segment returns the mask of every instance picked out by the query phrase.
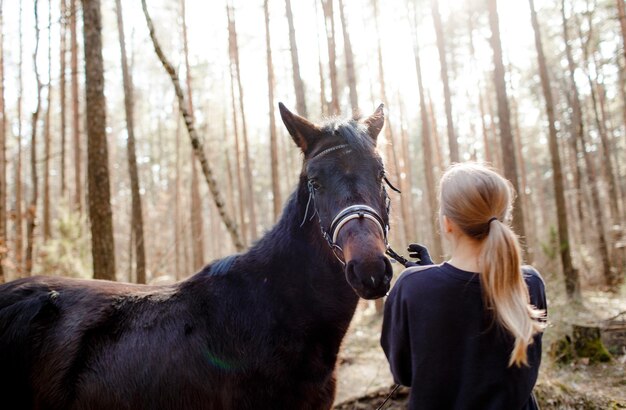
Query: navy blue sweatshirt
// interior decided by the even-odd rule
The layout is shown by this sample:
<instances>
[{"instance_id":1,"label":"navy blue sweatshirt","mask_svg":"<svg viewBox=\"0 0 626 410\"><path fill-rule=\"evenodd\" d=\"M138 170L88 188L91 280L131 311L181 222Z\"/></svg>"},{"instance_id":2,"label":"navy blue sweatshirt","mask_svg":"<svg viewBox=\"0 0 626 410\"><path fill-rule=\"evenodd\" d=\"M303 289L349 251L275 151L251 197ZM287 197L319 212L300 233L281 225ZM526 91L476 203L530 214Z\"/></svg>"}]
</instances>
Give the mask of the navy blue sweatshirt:
<instances>
[{"instance_id":1,"label":"navy blue sweatshirt","mask_svg":"<svg viewBox=\"0 0 626 410\"><path fill-rule=\"evenodd\" d=\"M528 367L507 366L513 347L513 337L493 320L493 316L484 309L478 274L461 270L445 262L428 268L410 268L404 271L389 294L385 306L381 343L396 382L411 387L409 405L410 409L532 409L537 408L532 392L536 381L541 358L541 333L534 337L534 341L528 348ZM540 309L546 309L545 286L538 272L530 267L523 267L524 277L529 289L531 304Z\"/></svg>"}]
</instances>

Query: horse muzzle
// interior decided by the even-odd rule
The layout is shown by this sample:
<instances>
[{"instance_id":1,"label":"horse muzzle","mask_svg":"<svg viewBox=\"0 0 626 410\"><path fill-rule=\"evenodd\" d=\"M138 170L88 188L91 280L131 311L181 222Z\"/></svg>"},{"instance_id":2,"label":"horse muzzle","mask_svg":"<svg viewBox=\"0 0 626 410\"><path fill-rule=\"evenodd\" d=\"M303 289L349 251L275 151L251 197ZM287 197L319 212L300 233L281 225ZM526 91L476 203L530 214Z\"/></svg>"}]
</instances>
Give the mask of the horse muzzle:
<instances>
[{"instance_id":1,"label":"horse muzzle","mask_svg":"<svg viewBox=\"0 0 626 410\"><path fill-rule=\"evenodd\" d=\"M385 296L389 290L393 272L391 264L388 258L383 255L379 255L363 259L352 259L346 264L345 271L346 278L348 282L359 296L365 299L376 299Z\"/></svg>"}]
</instances>

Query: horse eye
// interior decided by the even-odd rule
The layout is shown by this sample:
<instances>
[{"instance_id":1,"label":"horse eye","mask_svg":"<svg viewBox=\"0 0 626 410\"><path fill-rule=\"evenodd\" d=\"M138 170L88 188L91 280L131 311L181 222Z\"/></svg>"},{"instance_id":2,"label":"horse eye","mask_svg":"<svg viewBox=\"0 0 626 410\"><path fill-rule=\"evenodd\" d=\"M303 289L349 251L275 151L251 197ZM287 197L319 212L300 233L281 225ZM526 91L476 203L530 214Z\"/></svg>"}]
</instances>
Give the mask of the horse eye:
<instances>
[{"instance_id":1,"label":"horse eye","mask_svg":"<svg viewBox=\"0 0 626 410\"><path fill-rule=\"evenodd\" d=\"M321 185L317 179L311 178L308 182L309 186L313 188L313 189L317 191L318 190L321 188Z\"/></svg>"}]
</instances>

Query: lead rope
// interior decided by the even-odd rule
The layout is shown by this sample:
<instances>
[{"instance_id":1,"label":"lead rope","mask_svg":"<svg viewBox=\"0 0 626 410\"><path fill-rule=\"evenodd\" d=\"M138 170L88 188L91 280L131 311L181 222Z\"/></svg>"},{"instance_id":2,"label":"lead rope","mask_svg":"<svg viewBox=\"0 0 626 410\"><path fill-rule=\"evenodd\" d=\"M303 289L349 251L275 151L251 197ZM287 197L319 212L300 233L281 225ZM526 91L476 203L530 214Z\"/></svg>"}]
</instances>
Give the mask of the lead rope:
<instances>
[{"instance_id":1,"label":"lead rope","mask_svg":"<svg viewBox=\"0 0 626 410\"><path fill-rule=\"evenodd\" d=\"M404 266L406 266L406 263L409 262L407 259L393 250L387 241L387 237L385 237L386 247L385 254L392 258ZM390 200L387 191L383 185L383 188L387 203L386 210L388 216L390 212ZM386 175L383 178L385 183L394 191L401 194L400 190L391 184ZM387 231L389 230L388 224L386 227Z\"/></svg>"},{"instance_id":2,"label":"lead rope","mask_svg":"<svg viewBox=\"0 0 626 410\"><path fill-rule=\"evenodd\" d=\"M387 402L398 389L400 386L400 384L396 384L391 392L385 399L383 402L376 410L382 410L385 405Z\"/></svg>"}]
</instances>

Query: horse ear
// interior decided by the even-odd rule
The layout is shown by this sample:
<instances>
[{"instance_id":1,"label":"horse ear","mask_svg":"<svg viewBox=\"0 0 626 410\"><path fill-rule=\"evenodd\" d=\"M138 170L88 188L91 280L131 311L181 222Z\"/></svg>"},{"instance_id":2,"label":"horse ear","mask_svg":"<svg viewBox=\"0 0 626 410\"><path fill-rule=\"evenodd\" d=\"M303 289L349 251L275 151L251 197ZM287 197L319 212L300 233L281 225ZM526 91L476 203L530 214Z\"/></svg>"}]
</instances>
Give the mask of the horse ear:
<instances>
[{"instance_id":1,"label":"horse ear","mask_svg":"<svg viewBox=\"0 0 626 410\"><path fill-rule=\"evenodd\" d=\"M378 136L384 125L385 118L384 117L384 104L381 103L373 114L367 118L362 121L366 125L368 133L372 139L376 142Z\"/></svg>"},{"instance_id":2,"label":"horse ear","mask_svg":"<svg viewBox=\"0 0 626 410\"><path fill-rule=\"evenodd\" d=\"M283 121L289 133L294 141L300 148L303 152L307 152L320 134L320 129L315 125L304 118L290 112L283 104L279 102L279 110Z\"/></svg>"}]
</instances>

